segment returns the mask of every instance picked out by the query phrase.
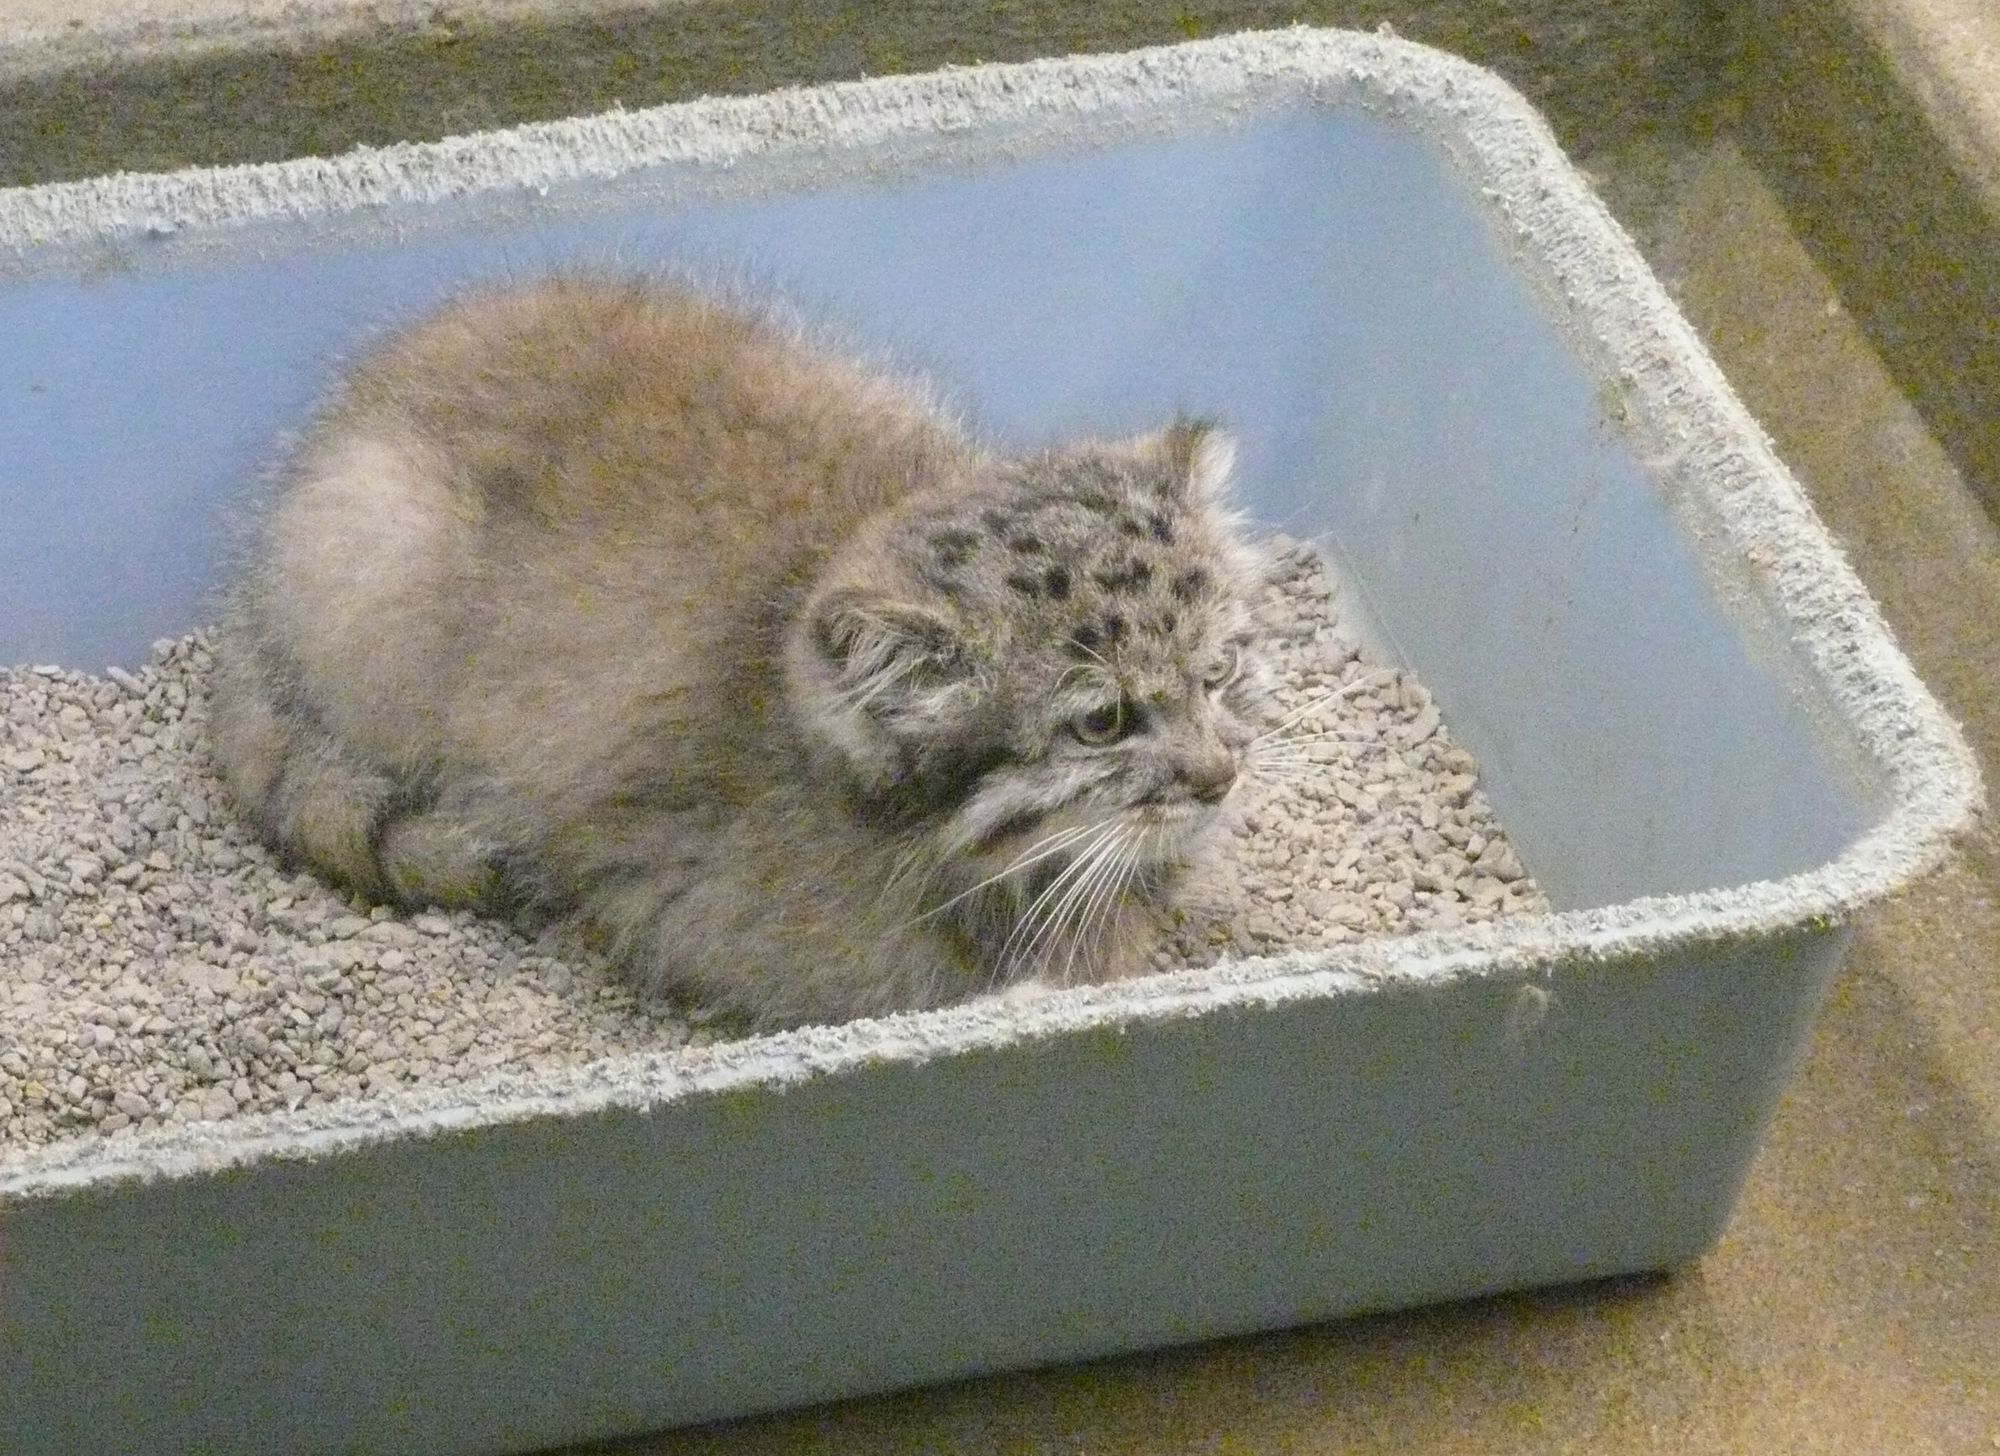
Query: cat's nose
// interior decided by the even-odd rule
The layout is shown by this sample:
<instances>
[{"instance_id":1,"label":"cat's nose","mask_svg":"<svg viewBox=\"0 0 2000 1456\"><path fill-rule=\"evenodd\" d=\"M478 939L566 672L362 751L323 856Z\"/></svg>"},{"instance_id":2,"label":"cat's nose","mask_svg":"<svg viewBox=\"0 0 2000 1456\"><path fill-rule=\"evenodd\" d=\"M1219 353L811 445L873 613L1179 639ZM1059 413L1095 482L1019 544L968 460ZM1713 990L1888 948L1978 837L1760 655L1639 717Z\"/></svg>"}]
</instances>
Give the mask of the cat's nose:
<instances>
[{"instance_id":1,"label":"cat's nose","mask_svg":"<svg viewBox=\"0 0 2000 1456\"><path fill-rule=\"evenodd\" d=\"M1236 781L1238 771L1233 757L1224 750L1185 761L1180 767L1179 776L1191 797L1206 804L1218 802L1226 796Z\"/></svg>"}]
</instances>

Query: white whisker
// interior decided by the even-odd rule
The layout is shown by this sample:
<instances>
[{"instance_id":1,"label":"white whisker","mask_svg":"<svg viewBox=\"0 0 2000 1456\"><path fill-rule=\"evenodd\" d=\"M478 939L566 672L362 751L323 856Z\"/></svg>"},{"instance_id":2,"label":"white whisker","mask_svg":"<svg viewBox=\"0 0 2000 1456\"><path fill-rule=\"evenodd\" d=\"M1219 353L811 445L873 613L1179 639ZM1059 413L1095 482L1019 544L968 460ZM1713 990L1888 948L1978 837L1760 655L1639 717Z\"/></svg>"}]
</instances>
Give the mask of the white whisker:
<instances>
[{"instance_id":1,"label":"white whisker","mask_svg":"<svg viewBox=\"0 0 2000 1456\"><path fill-rule=\"evenodd\" d=\"M1255 746L1250 750L1252 754L1281 749L1316 746L1338 747L1347 750L1363 752L1383 752L1398 745L1367 739L1357 734L1349 736L1354 730L1339 729L1310 734L1282 737L1262 746Z\"/></svg>"},{"instance_id":2,"label":"white whisker","mask_svg":"<svg viewBox=\"0 0 2000 1456\"><path fill-rule=\"evenodd\" d=\"M1060 893L1046 896L1030 909L1035 911L1033 928L1015 960L1021 971L1032 975L1035 959L1042 942L1053 934L1078 888L1088 881L1095 868L1097 857L1112 836L1096 843L1074 863L1060 880ZM1045 911L1040 908L1047 899L1053 901ZM1057 884L1051 884L1050 892L1057 891Z\"/></svg>"},{"instance_id":3,"label":"white whisker","mask_svg":"<svg viewBox=\"0 0 2000 1456\"><path fill-rule=\"evenodd\" d=\"M901 855L878 892L871 908L879 910L896 890L900 888L912 871L927 857L928 846L918 845ZM934 859L925 878L925 884L938 867ZM921 885L916 894L921 895Z\"/></svg>"},{"instance_id":4,"label":"white whisker","mask_svg":"<svg viewBox=\"0 0 2000 1456\"><path fill-rule=\"evenodd\" d=\"M1094 979L1093 962L1110 927L1115 921L1123 893L1156 831L1150 828L1143 828L1122 846L1106 875L1099 895L1086 907L1080 921L1077 939L1065 964L1064 983L1069 984L1079 948L1089 945L1083 959L1084 971Z\"/></svg>"},{"instance_id":5,"label":"white whisker","mask_svg":"<svg viewBox=\"0 0 2000 1456\"><path fill-rule=\"evenodd\" d=\"M1045 937L1047 942L1046 959L1052 961L1067 933L1073 950L1081 936L1083 917L1097 886L1131 834L1127 827L1094 853L1089 871L1072 885L1045 924L1041 933L1024 954L1030 963L1034 960L1040 943ZM1063 984L1069 984L1066 970Z\"/></svg>"},{"instance_id":6,"label":"white whisker","mask_svg":"<svg viewBox=\"0 0 2000 1456\"><path fill-rule=\"evenodd\" d=\"M1079 894L1089 883L1103 859L1129 831L1126 827L1114 825L1110 832L1093 842L1085 852L1065 870L1036 903L1041 905L1059 885L1065 887L1060 898L1050 911L1040 917L1040 922L1021 952L1018 962L1024 967L1032 967L1043 943L1057 936Z\"/></svg>"},{"instance_id":7,"label":"white whisker","mask_svg":"<svg viewBox=\"0 0 2000 1456\"><path fill-rule=\"evenodd\" d=\"M1390 678L1379 673L1366 675L1301 707L1252 741L1252 748L1275 737L1315 712L1332 704L1370 688L1384 686Z\"/></svg>"},{"instance_id":8,"label":"white whisker","mask_svg":"<svg viewBox=\"0 0 2000 1456\"><path fill-rule=\"evenodd\" d=\"M1032 844L1004 868L939 905L914 918L911 923L915 924L931 918L985 889L1069 846L1092 830L1102 827L1109 821L1098 820L1088 825L1053 832Z\"/></svg>"},{"instance_id":9,"label":"white whisker","mask_svg":"<svg viewBox=\"0 0 2000 1456\"><path fill-rule=\"evenodd\" d=\"M1303 755L1272 754L1256 756L1248 761L1259 767L1270 766L1280 766L1334 768L1343 766L1338 758L1320 758Z\"/></svg>"},{"instance_id":10,"label":"white whisker","mask_svg":"<svg viewBox=\"0 0 2000 1456\"><path fill-rule=\"evenodd\" d=\"M1117 832L1117 824L1101 822L1096 827L1100 832L1070 864L1064 867L1021 913L994 959L994 978L1000 978L1009 966L1009 952L1017 939L1035 923L1043 908L1065 883L1084 870L1095 850Z\"/></svg>"},{"instance_id":11,"label":"white whisker","mask_svg":"<svg viewBox=\"0 0 2000 1456\"><path fill-rule=\"evenodd\" d=\"M1086 971L1090 960L1084 949L1089 943L1092 926L1104 894L1109 889L1117 869L1131 845L1132 837L1129 833L1115 848L1113 852L1102 859L1076 909L1076 922L1064 961L1062 984L1066 986L1072 983L1074 970L1079 954L1084 953Z\"/></svg>"}]
</instances>

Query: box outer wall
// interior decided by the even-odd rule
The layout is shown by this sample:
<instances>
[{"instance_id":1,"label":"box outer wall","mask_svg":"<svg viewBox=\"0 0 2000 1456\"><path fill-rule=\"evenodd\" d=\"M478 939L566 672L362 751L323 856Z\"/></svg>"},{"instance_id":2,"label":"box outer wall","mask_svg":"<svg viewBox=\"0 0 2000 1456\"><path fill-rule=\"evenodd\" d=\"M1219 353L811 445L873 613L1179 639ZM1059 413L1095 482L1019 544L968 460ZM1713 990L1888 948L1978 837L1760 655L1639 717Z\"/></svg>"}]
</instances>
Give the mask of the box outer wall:
<instances>
[{"instance_id":1,"label":"box outer wall","mask_svg":"<svg viewBox=\"0 0 2000 1456\"><path fill-rule=\"evenodd\" d=\"M308 1161L262 1162L215 1176L93 1187L15 1207L5 1218L4 1446L12 1451L516 1451L967 1375L1549 1282L1671 1267L1695 1256L1719 1233L1790 1064L1772 1049L1799 1045L1846 936L1828 932L1552 971L1523 1010L1521 983L1501 978L1303 997L812 1078L787 1089L747 1087L646 1107L478 1126Z\"/></svg>"},{"instance_id":2,"label":"box outer wall","mask_svg":"<svg viewBox=\"0 0 2000 1456\"><path fill-rule=\"evenodd\" d=\"M1594 945L1588 934L1543 952L1437 959L1455 973L1376 984L1340 971L1223 985L1152 1015L1105 1014L961 1045L945 1056L846 1061L814 1074L428 1129L426 1135L353 1140L306 1159L279 1145L204 1176L94 1177L88 1167L15 1201L0 1220L0 1430L8 1449L520 1449L969 1373L1556 1280L1672 1266L1696 1255L1718 1233L1846 936L1818 920Z\"/></svg>"}]
</instances>

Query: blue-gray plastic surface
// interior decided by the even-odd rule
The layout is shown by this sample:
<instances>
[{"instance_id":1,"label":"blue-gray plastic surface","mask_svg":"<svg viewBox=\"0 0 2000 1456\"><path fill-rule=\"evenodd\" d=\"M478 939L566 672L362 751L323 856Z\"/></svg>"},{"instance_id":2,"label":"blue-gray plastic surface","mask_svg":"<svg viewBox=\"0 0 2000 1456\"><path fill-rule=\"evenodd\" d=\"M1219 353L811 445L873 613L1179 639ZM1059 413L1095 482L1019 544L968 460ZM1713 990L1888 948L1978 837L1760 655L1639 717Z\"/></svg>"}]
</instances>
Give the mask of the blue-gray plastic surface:
<instances>
[{"instance_id":1,"label":"blue-gray plastic surface","mask_svg":"<svg viewBox=\"0 0 2000 1456\"><path fill-rule=\"evenodd\" d=\"M301 224L258 225L191 260L167 244L138 247L118 269L52 270L0 289L0 659L98 667L140 660L149 641L201 623L237 516L344 356L468 282L568 265L666 267L779 295L858 344L929 375L988 433L1011 444L1155 426L1180 407L1217 415L1242 439L1242 500L1262 524L1338 543L1379 619L1483 763L1487 791L1557 904L1574 907L1779 876L1829 859L1864 821L1820 757L1783 680L1747 655L1666 503L1604 416L1603 395L1506 261L1490 226L1425 141L1361 111L1300 109L1231 129L879 183L769 196L620 201L616 188L578 186L525 219L398 237L389 218L365 241L327 245Z\"/></svg>"},{"instance_id":2,"label":"blue-gray plastic surface","mask_svg":"<svg viewBox=\"0 0 2000 1456\"><path fill-rule=\"evenodd\" d=\"M260 1160L226 1175L83 1184L0 1212L0 1445L10 1450L474 1451L531 1447L1005 1367L1530 1284L1674 1265L1717 1234L1845 937L1808 925L1754 940L1542 967L1542 1018L1521 1016L1517 983L1479 976L1249 1005L773 1085L376 1143L309 1161ZM1297 103L1177 135L764 195L648 192L641 177L337 226L285 223L35 258L0 293L0 656L102 667L203 620L228 520L346 352L470 280L570 263L671 266L765 290L939 383L1002 442L1151 427L1179 407L1218 414L1242 439L1243 500L1260 523L1336 545L1376 627L1433 687L1533 870L1565 908L1779 876L1827 861L1868 821L1868 807L1829 761L1782 658L1744 638L1662 488L1606 421L1603 391L1509 257L1490 216L1427 140L1363 108Z\"/></svg>"},{"instance_id":3,"label":"blue-gray plastic surface","mask_svg":"<svg viewBox=\"0 0 2000 1456\"><path fill-rule=\"evenodd\" d=\"M826 1078L788 1092L698 1098L662 1115L623 1110L414 1140L351 1157L30 1203L8 1215L0 1436L7 1452L486 1452L539 1447L954 1377L1538 1284L1668 1267L1698 1255L1720 1230L1787 1064L1771 1047L1803 1036L1813 999L1770 987L1815 987L1839 955L1841 938L1811 937L1662 964L1615 964L1558 985L1550 1022L1527 1036L1509 1028L1511 987L1493 981L1422 996L1348 995Z\"/></svg>"}]
</instances>

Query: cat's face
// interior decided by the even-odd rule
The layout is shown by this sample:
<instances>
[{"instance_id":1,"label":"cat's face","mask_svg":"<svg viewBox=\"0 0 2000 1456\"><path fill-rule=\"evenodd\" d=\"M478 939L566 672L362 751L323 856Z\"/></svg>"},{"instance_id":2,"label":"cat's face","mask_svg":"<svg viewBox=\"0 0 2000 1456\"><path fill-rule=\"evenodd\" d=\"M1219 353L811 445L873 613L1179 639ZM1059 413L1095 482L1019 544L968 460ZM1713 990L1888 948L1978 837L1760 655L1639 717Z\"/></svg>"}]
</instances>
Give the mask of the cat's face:
<instances>
[{"instance_id":1,"label":"cat's face","mask_svg":"<svg viewBox=\"0 0 2000 1456\"><path fill-rule=\"evenodd\" d=\"M1141 874L1181 858L1235 788L1253 732L1247 721L1269 678L1257 655L1247 602L1257 572L1222 501L1232 452L1224 439L1199 425L1180 425L1144 441L1069 449L1010 463L976 494L909 514L874 565L881 584L839 584L816 600L794 661L794 684L812 720L880 790L883 808L924 826L957 870L946 882L998 879L1019 894L1091 895L1116 876Z\"/></svg>"}]
</instances>

